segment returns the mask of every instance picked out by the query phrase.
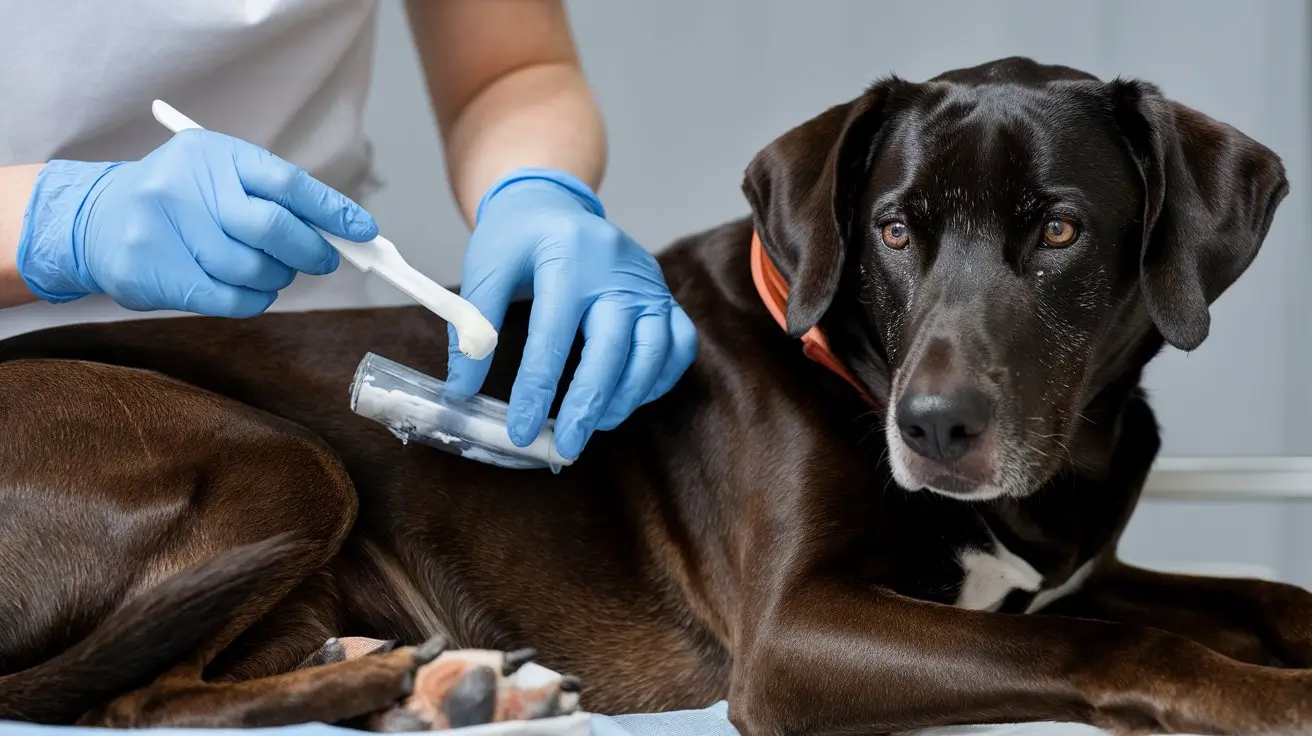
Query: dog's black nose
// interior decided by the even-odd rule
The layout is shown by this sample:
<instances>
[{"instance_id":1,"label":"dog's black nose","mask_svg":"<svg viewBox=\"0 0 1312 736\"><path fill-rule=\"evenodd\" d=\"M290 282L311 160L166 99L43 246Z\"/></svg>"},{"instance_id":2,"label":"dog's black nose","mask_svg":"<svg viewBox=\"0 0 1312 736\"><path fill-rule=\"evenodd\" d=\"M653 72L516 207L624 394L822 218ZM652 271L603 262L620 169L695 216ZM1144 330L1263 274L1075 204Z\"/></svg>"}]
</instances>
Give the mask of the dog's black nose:
<instances>
[{"instance_id":1,"label":"dog's black nose","mask_svg":"<svg viewBox=\"0 0 1312 736\"><path fill-rule=\"evenodd\" d=\"M927 458L946 463L961 459L987 429L992 417L991 401L981 391L971 388L959 388L947 393L907 393L898 403L896 420L903 439L912 450Z\"/></svg>"}]
</instances>

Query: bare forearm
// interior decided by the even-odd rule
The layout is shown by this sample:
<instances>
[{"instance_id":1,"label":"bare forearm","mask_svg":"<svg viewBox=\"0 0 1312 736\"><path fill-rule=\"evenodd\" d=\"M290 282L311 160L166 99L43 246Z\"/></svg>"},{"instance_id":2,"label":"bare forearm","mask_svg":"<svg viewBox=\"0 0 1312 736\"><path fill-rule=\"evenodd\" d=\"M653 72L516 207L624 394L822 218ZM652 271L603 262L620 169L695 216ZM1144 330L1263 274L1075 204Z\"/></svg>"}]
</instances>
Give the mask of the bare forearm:
<instances>
[{"instance_id":1,"label":"bare forearm","mask_svg":"<svg viewBox=\"0 0 1312 736\"><path fill-rule=\"evenodd\" d=\"M467 223L472 227L478 203L489 186L505 174L522 167L541 167L565 170L597 189L606 163L606 139L601 116L582 72L562 0L410 0L407 5L412 31L425 73L429 95L444 142L448 179Z\"/></svg>"},{"instance_id":2,"label":"bare forearm","mask_svg":"<svg viewBox=\"0 0 1312 736\"><path fill-rule=\"evenodd\" d=\"M487 188L503 175L519 167L546 167L564 170L576 176L595 189L600 186L606 164L606 141L603 121L580 69L569 62L537 65L516 70L492 83L466 106L444 134L448 175L455 195L468 224L473 225L476 207Z\"/></svg>"},{"instance_id":3,"label":"bare forearm","mask_svg":"<svg viewBox=\"0 0 1312 736\"><path fill-rule=\"evenodd\" d=\"M36 178L43 164L0 167L0 308L10 307L37 300L19 276L17 262L17 253L25 209L31 195Z\"/></svg>"}]
</instances>

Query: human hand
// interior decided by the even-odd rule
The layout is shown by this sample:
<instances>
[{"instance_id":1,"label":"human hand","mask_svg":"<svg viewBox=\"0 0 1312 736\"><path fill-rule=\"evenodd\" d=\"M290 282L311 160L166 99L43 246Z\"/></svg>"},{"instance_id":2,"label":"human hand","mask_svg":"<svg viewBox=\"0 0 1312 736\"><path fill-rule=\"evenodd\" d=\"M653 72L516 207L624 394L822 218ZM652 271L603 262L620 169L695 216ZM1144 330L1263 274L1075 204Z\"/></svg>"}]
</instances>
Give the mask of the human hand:
<instances>
[{"instance_id":1,"label":"human hand","mask_svg":"<svg viewBox=\"0 0 1312 736\"><path fill-rule=\"evenodd\" d=\"M556 452L576 459L595 430L614 429L638 407L667 393L690 365L696 352L696 330L686 313L675 303L655 258L604 217L602 205L585 184L567 173L548 169L520 169L492 186L479 205L476 226L464 261L461 293L500 331L508 307L517 292L531 286L534 295L524 356L512 389L508 417L509 439L525 447L539 435L554 399L571 346L581 326L584 341L581 360L562 403L555 427ZM455 331L451 331L447 390L458 397L479 392L493 356L475 362L458 351Z\"/></svg>"},{"instance_id":2,"label":"human hand","mask_svg":"<svg viewBox=\"0 0 1312 736\"><path fill-rule=\"evenodd\" d=\"M307 222L335 235L359 242L376 236L377 224L365 210L292 164L252 144L214 132L191 130L179 133L139 161L108 163L55 160L46 165L38 176L18 246L18 271L35 295L50 302L67 302L93 293L105 293L122 306L133 310L172 309L213 316L250 317L265 311L298 272L320 275L332 272L340 265L337 253Z\"/></svg>"}]
</instances>

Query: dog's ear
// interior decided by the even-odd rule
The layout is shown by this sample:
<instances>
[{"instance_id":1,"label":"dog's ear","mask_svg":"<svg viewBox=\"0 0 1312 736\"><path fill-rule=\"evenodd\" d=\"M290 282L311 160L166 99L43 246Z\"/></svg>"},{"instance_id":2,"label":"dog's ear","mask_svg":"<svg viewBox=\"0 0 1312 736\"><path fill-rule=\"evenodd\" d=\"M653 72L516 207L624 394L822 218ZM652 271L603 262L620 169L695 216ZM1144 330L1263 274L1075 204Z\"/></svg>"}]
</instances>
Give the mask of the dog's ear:
<instances>
[{"instance_id":1,"label":"dog's ear","mask_svg":"<svg viewBox=\"0 0 1312 736\"><path fill-rule=\"evenodd\" d=\"M891 90L906 83L893 77L874 84L859 98L832 108L780 136L755 156L747 168L742 187L751 209L756 230L769 256L791 286L786 312L788 332L796 338L818 323L834 299L840 280L855 201L861 190L861 179L868 174L873 146Z\"/></svg>"},{"instance_id":2,"label":"dog's ear","mask_svg":"<svg viewBox=\"0 0 1312 736\"><path fill-rule=\"evenodd\" d=\"M1249 267L1265 238L1277 207L1289 191L1283 163L1274 152L1230 126L1163 97L1155 86L1139 81L1118 80L1110 84L1116 119L1138 162L1144 179L1143 245L1140 257L1140 284L1150 316L1167 342L1182 350L1194 350L1205 340L1210 326L1210 306Z\"/></svg>"}]
</instances>

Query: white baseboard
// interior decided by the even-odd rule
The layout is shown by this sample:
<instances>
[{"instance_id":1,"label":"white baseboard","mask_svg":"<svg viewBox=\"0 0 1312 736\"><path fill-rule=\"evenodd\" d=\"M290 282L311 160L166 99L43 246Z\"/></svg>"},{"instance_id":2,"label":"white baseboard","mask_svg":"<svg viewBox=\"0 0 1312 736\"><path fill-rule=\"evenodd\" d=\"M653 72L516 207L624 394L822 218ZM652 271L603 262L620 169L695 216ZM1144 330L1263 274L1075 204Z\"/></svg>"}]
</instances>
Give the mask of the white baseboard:
<instances>
[{"instance_id":1,"label":"white baseboard","mask_svg":"<svg viewBox=\"0 0 1312 736\"><path fill-rule=\"evenodd\" d=\"M1152 500L1222 500L1245 501L1253 500L1312 499L1312 457L1166 457L1158 460L1145 486L1145 498Z\"/></svg>"}]
</instances>

